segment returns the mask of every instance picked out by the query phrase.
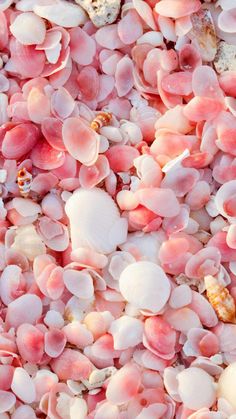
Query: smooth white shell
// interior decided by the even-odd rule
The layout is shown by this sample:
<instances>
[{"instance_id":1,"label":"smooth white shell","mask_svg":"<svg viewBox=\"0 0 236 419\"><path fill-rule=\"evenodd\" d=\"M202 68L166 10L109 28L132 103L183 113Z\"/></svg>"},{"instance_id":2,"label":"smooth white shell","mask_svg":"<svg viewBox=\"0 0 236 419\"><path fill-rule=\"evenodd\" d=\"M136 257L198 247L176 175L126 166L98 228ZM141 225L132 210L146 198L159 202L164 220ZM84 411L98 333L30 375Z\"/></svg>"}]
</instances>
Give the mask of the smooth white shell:
<instances>
[{"instance_id":1,"label":"smooth white shell","mask_svg":"<svg viewBox=\"0 0 236 419\"><path fill-rule=\"evenodd\" d=\"M225 399L231 404L234 409L236 409L235 387L236 377L236 362L234 362L225 369L222 373L219 379L218 386L218 397L224 398Z\"/></svg>"},{"instance_id":2,"label":"smooth white shell","mask_svg":"<svg viewBox=\"0 0 236 419\"><path fill-rule=\"evenodd\" d=\"M177 379L179 384L178 389L179 394L185 406L193 410L197 410L206 407L210 408L214 404L216 396L216 392L214 386L214 380L208 373L203 370L199 368L191 367L184 370L177 375Z\"/></svg>"},{"instance_id":3,"label":"smooth white shell","mask_svg":"<svg viewBox=\"0 0 236 419\"><path fill-rule=\"evenodd\" d=\"M170 294L170 284L168 279L161 267L149 261L141 261L128 265L123 271L120 277L119 284L121 293L127 301L139 309L148 310L154 312L158 312L165 306Z\"/></svg>"},{"instance_id":4,"label":"smooth white shell","mask_svg":"<svg viewBox=\"0 0 236 419\"><path fill-rule=\"evenodd\" d=\"M46 27L44 22L42 18L31 12L25 12L27 13L22 13L18 15L10 27L10 29L15 38L23 45L29 45L40 44L44 41L46 33Z\"/></svg>"},{"instance_id":5,"label":"smooth white shell","mask_svg":"<svg viewBox=\"0 0 236 419\"><path fill-rule=\"evenodd\" d=\"M37 3L33 8L35 14L50 21L51 22L63 27L69 28L78 26L85 23L87 19L87 16L83 9L79 6L68 2L63 0L57 0L55 3L55 1L50 4L50 2L43 4Z\"/></svg>"},{"instance_id":6,"label":"smooth white shell","mask_svg":"<svg viewBox=\"0 0 236 419\"><path fill-rule=\"evenodd\" d=\"M127 237L127 219L121 218L117 206L110 196L103 190L96 188L90 190L82 189L82 188L75 191L71 197L66 201L65 210L70 222L72 246L73 250L79 247L88 247L105 254L115 251L117 246L125 241Z\"/></svg>"}]
</instances>

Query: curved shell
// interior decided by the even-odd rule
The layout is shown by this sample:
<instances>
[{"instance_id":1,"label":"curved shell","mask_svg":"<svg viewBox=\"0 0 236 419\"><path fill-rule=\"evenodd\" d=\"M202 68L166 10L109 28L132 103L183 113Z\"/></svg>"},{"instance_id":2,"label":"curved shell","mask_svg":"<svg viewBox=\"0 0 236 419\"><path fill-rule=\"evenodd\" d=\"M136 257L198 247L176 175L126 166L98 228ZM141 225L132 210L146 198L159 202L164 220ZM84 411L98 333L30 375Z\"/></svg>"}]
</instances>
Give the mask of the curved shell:
<instances>
[{"instance_id":1,"label":"curved shell","mask_svg":"<svg viewBox=\"0 0 236 419\"><path fill-rule=\"evenodd\" d=\"M127 236L127 223L126 219L120 217L120 216L117 206L109 195L101 189L95 188L89 190L81 189L76 190L66 203L65 210L70 222L72 246L73 250L79 247L88 247L94 249L95 251L107 254L113 251L115 251L117 246L125 241Z\"/></svg>"}]
</instances>

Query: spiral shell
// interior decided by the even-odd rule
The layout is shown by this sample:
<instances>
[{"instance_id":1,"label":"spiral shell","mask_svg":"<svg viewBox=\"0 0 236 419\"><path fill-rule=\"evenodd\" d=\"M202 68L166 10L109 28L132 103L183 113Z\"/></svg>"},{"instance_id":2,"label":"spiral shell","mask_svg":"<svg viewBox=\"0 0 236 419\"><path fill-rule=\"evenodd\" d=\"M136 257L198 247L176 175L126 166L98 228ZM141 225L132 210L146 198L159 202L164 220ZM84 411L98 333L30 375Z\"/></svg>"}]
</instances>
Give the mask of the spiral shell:
<instances>
[{"instance_id":1,"label":"spiral shell","mask_svg":"<svg viewBox=\"0 0 236 419\"><path fill-rule=\"evenodd\" d=\"M205 277L205 281L206 291L207 297L210 303L216 312L219 319L224 322L228 322L235 323L235 316L236 312L235 303L233 298L230 294L227 288L223 287L218 281L217 279L209 275Z\"/></svg>"},{"instance_id":2,"label":"spiral shell","mask_svg":"<svg viewBox=\"0 0 236 419\"><path fill-rule=\"evenodd\" d=\"M23 197L27 197L29 194L31 188L32 180L32 174L28 172L25 168L23 168L18 171L17 181L20 193Z\"/></svg>"},{"instance_id":3,"label":"spiral shell","mask_svg":"<svg viewBox=\"0 0 236 419\"><path fill-rule=\"evenodd\" d=\"M91 123L91 128L97 132L98 130L104 126L108 125L112 118L112 114L108 112L100 112L96 117Z\"/></svg>"}]
</instances>

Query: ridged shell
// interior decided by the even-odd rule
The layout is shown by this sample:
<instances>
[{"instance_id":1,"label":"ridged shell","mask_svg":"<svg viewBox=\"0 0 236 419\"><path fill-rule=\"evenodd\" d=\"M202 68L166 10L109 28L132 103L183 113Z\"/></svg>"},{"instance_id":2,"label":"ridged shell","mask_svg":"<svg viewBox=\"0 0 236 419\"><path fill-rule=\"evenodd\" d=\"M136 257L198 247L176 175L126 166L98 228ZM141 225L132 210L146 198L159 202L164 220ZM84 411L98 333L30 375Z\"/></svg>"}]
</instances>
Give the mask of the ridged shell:
<instances>
[{"instance_id":1,"label":"ridged shell","mask_svg":"<svg viewBox=\"0 0 236 419\"><path fill-rule=\"evenodd\" d=\"M224 322L229 322L234 323L236 319L235 320L236 310L234 300L230 294L227 288L223 287L217 280L217 279L209 275L205 277L205 281L206 291L207 297L210 303L216 312L219 319Z\"/></svg>"}]
</instances>

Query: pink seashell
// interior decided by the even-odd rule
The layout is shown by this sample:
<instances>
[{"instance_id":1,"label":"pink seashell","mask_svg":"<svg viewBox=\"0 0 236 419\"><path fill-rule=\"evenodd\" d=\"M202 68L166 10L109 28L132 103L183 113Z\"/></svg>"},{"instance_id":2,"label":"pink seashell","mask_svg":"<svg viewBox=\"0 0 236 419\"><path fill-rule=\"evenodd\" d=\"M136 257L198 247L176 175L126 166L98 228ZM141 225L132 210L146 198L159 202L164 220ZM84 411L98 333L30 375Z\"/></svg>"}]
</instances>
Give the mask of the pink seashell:
<instances>
[{"instance_id":1,"label":"pink seashell","mask_svg":"<svg viewBox=\"0 0 236 419\"><path fill-rule=\"evenodd\" d=\"M130 102L126 99L122 98L117 98L109 101L109 111L115 115L117 117L121 119L129 119L131 108Z\"/></svg>"},{"instance_id":2,"label":"pink seashell","mask_svg":"<svg viewBox=\"0 0 236 419\"><path fill-rule=\"evenodd\" d=\"M181 238L175 238L167 240L169 241L164 241L161 245L158 256L162 264L167 264L173 262L184 255L189 249L189 245L188 241L184 238L179 237Z\"/></svg>"},{"instance_id":3,"label":"pink seashell","mask_svg":"<svg viewBox=\"0 0 236 419\"><path fill-rule=\"evenodd\" d=\"M53 0L55 1L50 0L50 1L44 3L38 3L34 4L33 9L34 13L39 16L43 17L51 22L66 28L76 27L80 25L85 23L87 19L86 14L82 8L77 5L73 4L69 4L63 0Z\"/></svg>"},{"instance_id":4,"label":"pink seashell","mask_svg":"<svg viewBox=\"0 0 236 419\"><path fill-rule=\"evenodd\" d=\"M175 331L164 319L160 317L154 316L146 319L144 328L143 345L156 355L164 359L172 359L175 353L176 335Z\"/></svg>"},{"instance_id":5,"label":"pink seashell","mask_svg":"<svg viewBox=\"0 0 236 419\"><path fill-rule=\"evenodd\" d=\"M85 66L90 65L92 62L96 52L96 44L93 38L87 34L84 30L79 27L75 27L77 28L74 28L69 31L70 37L70 44L71 56L74 61L79 64Z\"/></svg>"},{"instance_id":6,"label":"pink seashell","mask_svg":"<svg viewBox=\"0 0 236 419\"><path fill-rule=\"evenodd\" d=\"M15 265L19 266L22 270L23 272L29 270L29 264L28 260L25 255L24 255L18 251L15 250L11 248L12 249L7 249L5 253L6 264L9 265Z\"/></svg>"},{"instance_id":7,"label":"pink seashell","mask_svg":"<svg viewBox=\"0 0 236 419\"><path fill-rule=\"evenodd\" d=\"M191 308L197 313L203 325L207 327L214 327L218 323L218 319L216 314L213 308L207 299L203 297L203 295L198 293L194 291L192 291L192 300L190 305L188 306Z\"/></svg>"},{"instance_id":8,"label":"pink seashell","mask_svg":"<svg viewBox=\"0 0 236 419\"><path fill-rule=\"evenodd\" d=\"M2 10L0 12L0 47L2 51L6 46L8 44L9 32L8 34L7 22L6 17Z\"/></svg>"},{"instance_id":9,"label":"pink seashell","mask_svg":"<svg viewBox=\"0 0 236 419\"><path fill-rule=\"evenodd\" d=\"M191 210L197 210L203 208L206 203L210 200L210 188L209 184L205 181L198 181L191 191L188 193L186 197L185 202L189 206Z\"/></svg>"},{"instance_id":10,"label":"pink seashell","mask_svg":"<svg viewBox=\"0 0 236 419\"><path fill-rule=\"evenodd\" d=\"M37 77L41 74L45 64L45 56L43 52L35 50L34 46L25 46L13 38L10 42L11 59L15 69L15 72L19 74L22 78L30 78Z\"/></svg>"},{"instance_id":11,"label":"pink seashell","mask_svg":"<svg viewBox=\"0 0 236 419\"><path fill-rule=\"evenodd\" d=\"M42 205L42 210L45 215L54 220L59 220L63 217L64 213L63 203L59 196L55 195L57 194L50 193L43 198L41 205Z\"/></svg>"},{"instance_id":12,"label":"pink seashell","mask_svg":"<svg viewBox=\"0 0 236 419\"><path fill-rule=\"evenodd\" d=\"M201 250L190 258L186 265L185 270L186 275L190 277L198 278L202 278L208 274L215 275L218 271L220 264L221 257L220 253L216 248L212 246L212 247L205 248Z\"/></svg>"},{"instance_id":13,"label":"pink seashell","mask_svg":"<svg viewBox=\"0 0 236 419\"><path fill-rule=\"evenodd\" d=\"M193 13L198 11L201 6L200 2L197 0L192 1L191 4L186 0L179 0L175 1L171 0L161 0L161 1L157 3L155 7L155 11L162 16L165 16L173 18L179 18L185 16L191 15Z\"/></svg>"},{"instance_id":14,"label":"pink seashell","mask_svg":"<svg viewBox=\"0 0 236 419\"><path fill-rule=\"evenodd\" d=\"M197 96L190 100L190 101L185 107L183 113L184 111L184 114L189 120L197 122L204 120L210 120L216 117L223 109L223 103L214 99L206 97L201 97Z\"/></svg>"},{"instance_id":15,"label":"pink seashell","mask_svg":"<svg viewBox=\"0 0 236 419\"><path fill-rule=\"evenodd\" d=\"M9 265L4 269L2 274L1 276L0 289L0 293L1 299L5 305L7 305L25 293L26 289L26 285L25 280L22 274L21 268L15 265Z\"/></svg>"},{"instance_id":16,"label":"pink seashell","mask_svg":"<svg viewBox=\"0 0 236 419\"><path fill-rule=\"evenodd\" d=\"M99 78L99 92L97 98L98 102L100 102L108 98L108 96L110 96L114 88L115 84L115 82L114 77L105 74L101 74Z\"/></svg>"},{"instance_id":17,"label":"pink seashell","mask_svg":"<svg viewBox=\"0 0 236 419\"><path fill-rule=\"evenodd\" d=\"M179 95L189 95L192 91L192 75L190 72L184 71L186 72L181 72L173 73L168 75L163 78L161 83L162 89L169 93Z\"/></svg>"},{"instance_id":18,"label":"pink seashell","mask_svg":"<svg viewBox=\"0 0 236 419\"><path fill-rule=\"evenodd\" d=\"M51 331L45 333L45 353L49 356L53 358L56 358L61 355L65 347L67 339L63 331L56 329L52 330L49 330Z\"/></svg>"},{"instance_id":19,"label":"pink seashell","mask_svg":"<svg viewBox=\"0 0 236 419\"><path fill-rule=\"evenodd\" d=\"M115 172L125 172L132 168L133 166L133 160L139 156L139 152L134 148L130 146L124 145L116 145L112 147L105 154L109 162L110 166L111 169Z\"/></svg>"},{"instance_id":20,"label":"pink seashell","mask_svg":"<svg viewBox=\"0 0 236 419\"><path fill-rule=\"evenodd\" d=\"M128 13L119 21L118 26L118 33L119 37L124 44L133 44L136 40L142 36L143 32L142 22L137 13L134 9L132 9L128 11Z\"/></svg>"},{"instance_id":21,"label":"pink seashell","mask_svg":"<svg viewBox=\"0 0 236 419\"><path fill-rule=\"evenodd\" d=\"M120 39L118 33L118 25L116 24L110 24L112 25L105 26L97 30L96 34L95 35L96 42L103 47L112 50L118 49L123 47L124 45L122 41Z\"/></svg>"},{"instance_id":22,"label":"pink seashell","mask_svg":"<svg viewBox=\"0 0 236 419\"><path fill-rule=\"evenodd\" d=\"M35 295L31 294L26 294L17 298L12 302L8 306L6 318L6 323L10 326L8 327L13 327L17 328L20 324L24 323L35 324L39 319L42 313L42 303L39 297Z\"/></svg>"},{"instance_id":23,"label":"pink seashell","mask_svg":"<svg viewBox=\"0 0 236 419\"><path fill-rule=\"evenodd\" d=\"M211 332L212 331L205 330L198 328L194 328L189 331L188 336L188 341L187 341L191 346L192 350L194 351L196 355L200 355L208 357L212 356L217 353L218 353L220 349L219 346L219 340L216 335Z\"/></svg>"},{"instance_id":24,"label":"pink seashell","mask_svg":"<svg viewBox=\"0 0 236 419\"><path fill-rule=\"evenodd\" d=\"M141 189L136 192L136 196L140 203L153 212L158 215L164 217L172 217L178 214L180 209L179 204L174 193L171 189L153 188L147 188L145 189Z\"/></svg>"},{"instance_id":25,"label":"pink seashell","mask_svg":"<svg viewBox=\"0 0 236 419\"><path fill-rule=\"evenodd\" d=\"M11 388L14 394L22 401L28 404L28 403L32 403L35 399L36 396L35 387L32 379L25 369L19 367L15 369L11 386Z\"/></svg>"},{"instance_id":26,"label":"pink seashell","mask_svg":"<svg viewBox=\"0 0 236 419\"><path fill-rule=\"evenodd\" d=\"M37 167L43 170L51 170L60 167L64 163L65 159L65 153L62 151L56 150L49 145L46 141L39 141L33 149L30 156L31 159L33 164Z\"/></svg>"},{"instance_id":27,"label":"pink seashell","mask_svg":"<svg viewBox=\"0 0 236 419\"><path fill-rule=\"evenodd\" d=\"M6 133L3 140L2 147L2 152L5 158L11 158L9 159L20 158L26 154L35 146L37 141L39 137L39 132L36 126L30 124L20 124L8 131Z\"/></svg>"},{"instance_id":28,"label":"pink seashell","mask_svg":"<svg viewBox=\"0 0 236 419\"><path fill-rule=\"evenodd\" d=\"M99 77L97 72L95 68L91 66L87 66L81 70L77 78L77 82L79 89L79 93L78 97L85 102L95 100L98 94L99 90Z\"/></svg>"},{"instance_id":29,"label":"pink seashell","mask_svg":"<svg viewBox=\"0 0 236 419\"><path fill-rule=\"evenodd\" d=\"M91 249L81 247L76 249L71 252L71 260L76 262L82 267L90 267L99 269L104 268L107 264L107 258L104 254L98 253Z\"/></svg>"},{"instance_id":30,"label":"pink seashell","mask_svg":"<svg viewBox=\"0 0 236 419\"><path fill-rule=\"evenodd\" d=\"M13 408L16 402L16 398L14 394L11 393L6 391L0 390L0 413L3 414L1 413L7 412Z\"/></svg>"},{"instance_id":31,"label":"pink seashell","mask_svg":"<svg viewBox=\"0 0 236 419\"><path fill-rule=\"evenodd\" d=\"M98 155L98 143L99 137L97 133L89 127L79 118L68 118L63 125L62 134L64 143L69 153L76 159L87 166L91 166L97 159Z\"/></svg>"},{"instance_id":32,"label":"pink seashell","mask_svg":"<svg viewBox=\"0 0 236 419\"><path fill-rule=\"evenodd\" d=\"M60 380L68 380L66 379L76 380L87 379L92 371L92 365L88 358L79 352L79 351L66 348L60 356L52 360L50 364L52 369L57 375Z\"/></svg>"},{"instance_id":33,"label":"pink seashell","mask_svg":"<svg viewBox=\"0 0 236 419\"><path fill-rule=\"evenodd\" d=\"M172 189L177 197L182 197L187 193L191 191L197 183L198 179L199 179L199 175L198 171L192 168L186 168L180 167L182 168L178 168L168 171L170 172L167 172L165 177L162 181L160 186L164 188L168 188Z\"/></svg>"},{"instance_id":34,"label":"pink seashell","mask_svg":"<svg viewBox=\"0 0 236 419\"><path fill-rule=\"evenodd\" d=\"M186 107L178 105L171 109L170 109L163 115L157 120L155 126L156 130L163 128L183 134L187 134L188 133L192 130L193 126L190 122L184 111Z\"/></svg>"},{"instance_id":35,"label":"pink seashell","mask_svg":"<svg viewBox=\"0 0 236 419\"><path fill-rule=\"evenodd\" d=\"M179 53L179 63L181 70L188 71L192 71L203 63L199 52L192 44L185 44L180 48Z\"/></svg>"},{"instance_id":36,"label":"pink seashell","mask_svg":"<svg viewBox=\"0 0 236 419\"><path fill-rule=\"evenodd\" d=\"M36 123L40 123L42 122L44 118L46 118L50 116L50 102L49 98L45 95L38 89L33 87L28 95L27 104L28 113L31 120Z\"/></svg>"},{"instance_id":37,"label":"pink seashell","mask_svg":"<svg viewBox=\"0 0 236 419\"><path fill-rule=\"evenodd\" d=\"M63 251L68 247L69 243L69 237L67 228L61 223L57 221L52 220L45 216L40 218L38 226L38 231L43 240L47 246L53 250L58 251Z\"/></svg>"},{"instance_id":38,"label":"pink seashell","mask_svg":"<svg viewBox=\"0 0 236 419\"><path fill-rule=\"evenodd\" d=\"M156 30L156 25L152 11L151 7L145 2L142 0L134 0L133 3L134 6L136 10L140 16L144 21L151 29Z\"/></svg>"},{"instance_id":39,"label":"pink seashell","mask_svg":"<svg viewBox=\"0 0 236 419\"><path fill-rule=\"evenodd\" d=\"M80 183L83 188L88 188L88 189L92 188L98 184L108 176L110 172L110 168L108 159L104 156L103 155L99 155L97 160L95 164L91 166L87 166L81 165L79 173L79 179Z\"/></svg>"},{"instance_id":40,"label":"pink seashell","mask_svg":"<svg viewBox=\"0 0 236 419\"><path fill-rule=\"evenodd\" d=\"M75 103L72 97L65 88L61 87L58 90L52 94L51 99L51 106L52 112L55 116L59 118L64 119L70 116L75 106ZM63 107L62 105L63 102Z\"/></svg>"},{"instance_id":41,"label":"pink seashell","mask_svg":"<svg viewBox=\"0 0 236 419\"><path fill-rule=\"evenodd\" d=\"M129 57L125 56L118 63L116 67L115 78L115 85L119 97L125 96L131 89L132 88L134 83L133 76L133 65L132 61Z\"/></svg>"},{"instance_id":42,"label":"pink seashell","mask_svg":"<svg viewBox=\"0 0 236 419\"><path fill-rule=\"evenodd\" d=\"M212 98L219 99L223 99L222 91L219 85L219 83L216 74L213 69L208 66L199 66L194 70L192 78L193 91L195 96L199 96Z\"/></svg>"},{"instance_id":43,"label":"pink seashell","mask_svg":"<svg viewBox=\"0 0 236 419\"><path fill-rule=\"evenodd\" d=\"M94 293L93 283L92 278L87 271L78 271L70 269L68 269L64 271L63 277L66 288L74 295L79 298L82 298L87 299L92 297Z\"/></svg>"},{"instance_id":44,"label":"pink seashell","mask_svg":"<svg viewBox=\"0 0 236 419\"><path fill-rule=\"evenodd\" d=\"M62 137L62 122L58 119L50 117L46 118L44 118L41 125L42 132L49 145L55 149L61 151L65 151L66 149L63 142Z\"/></svg>"},{"instance_id":45,"label":"pink seashell","mask_svg":"<svg viewBox=\"0 0 236 419\"><path fill-rule=\"evenodd\" d=\"M53 386L58 383L58 378L55 374L50 371L45 369L40 369L42 370L38 370L34 378L33 379L35 385L36 393L36 401L40 401L43 395L50 391Z\"/></svg>"},{"instance_id":46,"label":"pink seashell","mask_svg":"<svg viewBox=\"0 0 236 419\"><path fill-rule=\"evenodd\" d=\"M38 16L31 12L25 12L27 13L22 13L17 16L14 21L10 26L10 30L14 36L21 44L26 45L31 45L40 44L44 41L46 33L46 29L44 21Z\"/></svg>"},{"instance_id":47,"label":"pink seashell","mask_svg":"<svg viewBox=\"0 0 236 419\"><path fill-rule=\"evenodd\" d=\"M0 368L1 377L0 384L0 388L1 392L3 390L5 391L10 389L14 371L14 367L10 365L1 365ZM1 403L0 406L2 406Z\"/></svg>"},{"instance_id":48,"label":"pink seashell","mask_svg":"<svg viewBox=\"0 0 236 419\"><path fill-rule=\"evenodd\" d=\"M92 333L88 330L86 326L81 324L79 321L74 321L70 323L69 323L63 328L63 332L64 332L68 342L72 344L77 346L79 349L83 349L87 346L92 344L94 339Z\"/></svg>"},{"instance_id":49,"label":"pink seashell","mask_svg":"<svg viewBox=\"0 0 236 419\"><path fill-rule=\"evenodd\" d=\"M53 174L49 172L47 173L43 173L39 174L33 179L31 187L31 190L39 194L40 195L44 195L54 187L55 187L58 182L58 181L57 177Z\"/></svg>"},{"instance_id":50,"label":"pink seashell","mask_svg":"<svg viewBox=\"0 0 236 419\"><path fill-rule=\"evenodd\" d=\"M39 363L43 357L44 351L44 334L36 327L30 324L23 323L19 326L17 330L17 334L16 341L19 353L23 360L32 363Z\"/></svg>"},{"instance_id":51,"label":"pink seashell","mask_svg":"<svg viewBox=\"0 0 236 419\"><path fill-rule=\"evenodd\" d=\"M117 373L113 375L107 386L106 394L107 400L113 403L119 405L130 400L138 393L139 387L141 383L141 377L139 368L134 364L128 364L121 368Z\"/></svg>"}]
</instances>

